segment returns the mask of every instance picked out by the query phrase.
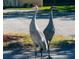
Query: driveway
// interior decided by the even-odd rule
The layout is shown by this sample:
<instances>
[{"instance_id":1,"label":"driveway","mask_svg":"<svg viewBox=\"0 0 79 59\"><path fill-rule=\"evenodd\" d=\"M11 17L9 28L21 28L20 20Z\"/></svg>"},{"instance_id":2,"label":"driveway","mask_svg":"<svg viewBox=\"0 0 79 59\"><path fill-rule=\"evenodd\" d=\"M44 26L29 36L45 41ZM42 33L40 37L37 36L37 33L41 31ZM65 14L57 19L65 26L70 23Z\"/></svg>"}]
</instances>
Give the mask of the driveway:
<instances>
[{"instance_id":1,"label":"driveway","mask_svg":"<svg viewBox=\"0 0 79 59\"><path fill-rule=\"evenodd\" d=\"M23 18L10 18L8 19L4 19L3 24L3 26L4 30L3 28L4 33L7 32L20 32L18 33L22 32L26 33L24 32L29 33L29 26L31 19ZM61 19L60 17L58 18L53 19L55 30L55 34L64 35L74 35L75 33L75 21L73 20L68 20L71 18L66 18L62 17ZM39 27L42 31L44 30L48 23L49 19L40 19L36 20L36 21Z\"/></svg>"}]
</instances>

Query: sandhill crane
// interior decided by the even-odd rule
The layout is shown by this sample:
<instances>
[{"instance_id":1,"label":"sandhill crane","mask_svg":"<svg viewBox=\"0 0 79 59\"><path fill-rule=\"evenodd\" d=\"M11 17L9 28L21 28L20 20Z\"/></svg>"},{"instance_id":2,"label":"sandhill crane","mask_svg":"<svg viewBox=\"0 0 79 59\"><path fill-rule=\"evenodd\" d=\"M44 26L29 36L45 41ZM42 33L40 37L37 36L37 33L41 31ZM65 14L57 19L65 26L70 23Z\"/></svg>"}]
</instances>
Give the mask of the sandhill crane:
<instances>
[{"instance_id":1,"label":"sandhill crane","mask_svg":"<svg viewBox=\"0 0 79 59\"><path fill-rule=\"evenodd\" d=\"M47 43L45 37L43 33L38 27L36 23L36 17L38 10L37 5L35 11L35 12L31 21L30 26L30 34L34 43L34 44L39 46L41 50L41 58L42 56L42 50L44 50L48 49ZM35 57L36 55L36 51L35 52ZM36 50L36 48L34 49Z\"/></svg>"},{"instance_id":2,"label":"sandhill crane","mask_svg":"<svg viewBox=\"0 0 79 59\"><path fill-rule=\"evenodd\" d=\"M54 25L52 20L53 16L52 11L52 6L50 10L51 11L49 15L49 22L47 26L43 32L46 38L46 40L48 44L48 52L49 56L48 54L49 58L48 56L49 59L51 58L50 55L49 42L50 41L51 41L55 32L55 30Z\"/></svg>"}]
</instances>

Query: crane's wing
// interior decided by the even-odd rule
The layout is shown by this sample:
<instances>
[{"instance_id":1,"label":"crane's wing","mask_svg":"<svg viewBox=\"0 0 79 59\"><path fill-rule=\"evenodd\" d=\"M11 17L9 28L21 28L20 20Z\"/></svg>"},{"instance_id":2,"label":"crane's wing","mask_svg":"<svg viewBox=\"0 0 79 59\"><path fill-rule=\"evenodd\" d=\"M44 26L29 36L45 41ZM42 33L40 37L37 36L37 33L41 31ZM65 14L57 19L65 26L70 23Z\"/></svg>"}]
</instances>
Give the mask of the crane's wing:
<instances>
[{"instance_id":1,"label":"crane's wing","mask_svg":"<svg viewBox=\"0 0 79 59\"><path fill-rule=\"evenodd\" d=\"M33 31L31 31L31 34L30 32L33 42L39 46L40 48L44 49L48 49L46 40L44 35L41 31L37 30Z\"/></svg>"},{"instance_id":2,"label":"crane's wing","mask_svg":"<svg viewBox=\"0 0 79 59\"><path fill-rule=\"evenodd\" d=\"M50 15L49 22L47 26L43 32L45 36L47 41L51 41L53 36L55 32L55 30L52 18L52 13L50 13Z\"/></svg>"},{"instance_id":3,"label":"crane's wing","mask_svg":"<svg viewBox=\"0 0 79 59\"><path fill-rule=\"evenodd\" d=\"M39 31L39 35L41 36L42 41L45 46L46 49L48 49L48 45L44 34L43 32Z\"/></svg>"},{"instance_id":4,"label":"crane's wing","mask_svg":"<svg viewBox=\"0 0 79 59\"><path fill-rule=\"evenodd\" d=\"M47 26L43 33L44 33L45 36L47 41L51 41L53 36L55 32L55 29L51 29L49 28L51 27Z\"/></svg>"}]
</instances>

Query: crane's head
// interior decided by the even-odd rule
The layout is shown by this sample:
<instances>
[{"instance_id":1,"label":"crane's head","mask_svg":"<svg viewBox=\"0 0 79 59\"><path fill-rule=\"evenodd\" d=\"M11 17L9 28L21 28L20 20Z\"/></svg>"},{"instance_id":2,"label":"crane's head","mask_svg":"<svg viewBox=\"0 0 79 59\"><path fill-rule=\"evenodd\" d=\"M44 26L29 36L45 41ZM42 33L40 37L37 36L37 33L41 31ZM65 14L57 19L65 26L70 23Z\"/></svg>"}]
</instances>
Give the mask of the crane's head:
<instances>
[{"instance_id":1,"label":"crane's head","mask_svg":"<svg viewBox=\"0 0 79 59\"><path fill-rule=\"evenodd\" d=\"M51 6L50 10L53 10L53 6Z\"/></svg>"},{"instance_id":2,"label":"crane's head","mask_svg":"<svg viewBox=\"0 0 79 59\"><path fill-rule=\"evenodd\" d=\"M33 7L34 11L38 11L38 6L36 5Z\"/></svg>"}]
</instances>

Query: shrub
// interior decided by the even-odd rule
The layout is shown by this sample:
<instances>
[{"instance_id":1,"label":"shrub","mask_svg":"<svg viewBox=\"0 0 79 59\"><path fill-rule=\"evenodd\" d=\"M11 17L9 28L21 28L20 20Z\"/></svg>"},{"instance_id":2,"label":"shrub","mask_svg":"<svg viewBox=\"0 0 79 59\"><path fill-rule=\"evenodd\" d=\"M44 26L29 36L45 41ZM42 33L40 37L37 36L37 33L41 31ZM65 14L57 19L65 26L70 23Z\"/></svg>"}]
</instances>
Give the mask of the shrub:
<instances>
[{"instance_id":1,"label":"shrub","mask_svg":"<svg viewBox=\"0 0 79 59\"><path fill-rule=\"evenodd\" d=\"M26 3L22 6L24 7L27 8L30 7L28 8L33 7L33 4L27 3Z\"/></svg>"}]
</instances>

